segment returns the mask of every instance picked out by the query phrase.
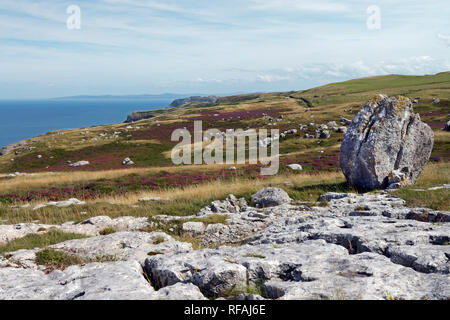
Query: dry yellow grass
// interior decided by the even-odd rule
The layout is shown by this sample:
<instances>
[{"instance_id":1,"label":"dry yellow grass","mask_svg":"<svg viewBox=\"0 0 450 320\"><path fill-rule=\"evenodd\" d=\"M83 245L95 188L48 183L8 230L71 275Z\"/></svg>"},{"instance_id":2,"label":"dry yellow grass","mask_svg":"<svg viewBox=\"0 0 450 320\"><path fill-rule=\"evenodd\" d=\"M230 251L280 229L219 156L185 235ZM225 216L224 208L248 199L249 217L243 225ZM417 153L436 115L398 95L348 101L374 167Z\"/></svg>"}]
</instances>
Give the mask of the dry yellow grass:
<instances>
[{"instance_id":1,"label":"dry yellow grass","mask_svg":"<svg viewBox=\"0 0 450 320\"><path fill-rule=\"evenodd\" d=\"M301 174L291 174L271 176L264 179L257 180L251 179L236 179L229 181L225 181L219 180L202 184L187 186L188 187L174 189L172 188L166 190L155 192L142 192L124 196L110 197L94 200L96 202L112 202L118 204L135 204L140 198L147 197L154 197L169 198L173 200L186 199L211 199L209 198L219 199L229 194L242 194L252 190L258 189L272 185L280 185L287 181L305 185L309 183L329 183L344 179L342 173L335 172L333 173L322 173L317 175Z\"/></svg>"},{"instance_id":2,"label":"dry yellow grass","mask_svg":"<svg viewBox=\"0 0 450 320\"><path fill-rule=\"evenodd\" d=\"M450 183L450 163L444 162L446 163L429 163L419 177L414 188L424 187L425 188L437 186Z\"/></svg>"},{"instance_id":3,"label":"dry yellow grass","mask_svg":"<svg viewBox=\"0 0 450 320\"><path fill-rule=\"evenodd\" d=\"M86 206L75 206L67 208L58 208L50 207L35 211L31 209L37 204L46 202L46 199L39 199L30 203L30 207L22 209L12 208L7 205L0 205L0 217L10 224L26 221L40 221L44 223L61 223L67 221L79 221L93 216L106 215L113 217L128 215L137 216L152 216L156 214L165 214L184 215L191 214L214 199L223 199L229 194L234 194L240 196L249 196L261 188L271 186L280 187L286 190L293 199L304 201L316 201L319 195L328 191L343 192L357 192L344 184L345 179L340 172L316 174L311 176L305 173L295 173L275 175L258 180L243 178L236 178L232 180L218 180L202 184L188 186L181 188L170 188L157 192L140 192L117 196L111 196L88 200ZM402 190L398 195L408 201L417 198L418 193L410 190L416 188L423 188L441 185L448 182L450 178L450 163L430 163L425 169L416 185ZM435 197L426 206L443 210L448 210L448 200L438 198L447 193L434 191L429 194ZM152 197L170 198L172 201L160 201L140 203L135 207L139 199L147 196ZM107 174L117 174L117 172L99 172L86 174L97 174L103 177ZM130 172L149 169L129 169L121 171ZM84 173L79 172L74 175L81 177ZM184 170L183 166L172 170Z\"/></svg>"},{"instance_id":4,"label":"dry yellow grass","mask_svg":"<svg viewBox=\"0 0 450 320\"><path fill-rule=\"evenodd\" d=\"M42 186L69 184L85 181L94 181L100 179L113 179L122 177L131 174L146 174L155 173L163 170L172 173L181 172L187 170L198 170L202 171L213 170L217 170L230 167L230 164L215 164L211 165L191 165L164 167L142 168L131 168L116 170L92 171L62 172L57 172L35 173L31 175L26 175L0 181L0 192L3 193L35 188ZM239 168L239 165L233 165L238 168Z\"/></svg>"}]
</instances>

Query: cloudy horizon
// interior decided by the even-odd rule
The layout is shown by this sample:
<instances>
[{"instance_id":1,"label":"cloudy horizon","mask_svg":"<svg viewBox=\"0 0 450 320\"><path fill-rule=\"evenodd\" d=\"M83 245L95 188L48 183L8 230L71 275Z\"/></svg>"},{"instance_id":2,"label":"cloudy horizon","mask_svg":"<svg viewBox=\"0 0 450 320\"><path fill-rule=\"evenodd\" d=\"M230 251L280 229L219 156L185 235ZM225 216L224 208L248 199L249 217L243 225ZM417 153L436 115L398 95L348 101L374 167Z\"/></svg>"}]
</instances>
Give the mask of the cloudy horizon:
<instances>
[{"instance_id":1,"label":"cloudy horizon","mask_svg":"<svg viewBox=\"0 0 450 320\"><path fill-rule=\"evenodd\" d=\"M78 0L60 1L2 0L0 7L0 99L45 98L64 96L113 94L118 95L174 93L224 94L235 92L258 92L300 90L327 83L355 78L389 74L419 75L436 73L450 70L450 54L449 6L442 0L424 2L416 0L406 2L398 0L344 1L318 0L313 2L300 0L230 0L226 1L158 0ZM80 29L67 28L67 8L74 5L81 9ZM369 9L375 5L380 11L379 27L369 28L374 13Z\"/></svg>"}]
</instances>

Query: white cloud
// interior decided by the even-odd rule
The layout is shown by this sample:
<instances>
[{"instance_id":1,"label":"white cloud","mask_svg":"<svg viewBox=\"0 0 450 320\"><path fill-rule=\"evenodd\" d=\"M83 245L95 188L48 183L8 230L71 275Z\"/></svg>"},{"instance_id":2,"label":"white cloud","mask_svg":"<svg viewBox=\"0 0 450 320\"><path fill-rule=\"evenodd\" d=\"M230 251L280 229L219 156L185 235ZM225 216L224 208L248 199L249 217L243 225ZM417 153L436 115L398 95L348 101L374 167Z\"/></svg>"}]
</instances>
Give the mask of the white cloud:
<instances>
[{"instance_id":1,"label":"white cloud","mask_svg":"<svg viewBox=\"0 0 450 320\"><path fill-rule=\"evenodd\" d=\"M271 10L284 11L289 11L296 10L294 11L315 12L346 12L350 10L350 7L346 4L323 0L317 0L313 1L307 0L251 0L250 3L252 4L250 8L254 10L273 11Z\"/></svg>"},{"instance_id":2,"label":"white cloud","mask_svg":"<svg viewBox=\"0 0 450 320\"><path fill-rule=\"evenodd\" d=\"M200 77L199 77L195 79L194 82L205 83L220 83L224 81L222 80L216 79L212 78L214 79L207 79Z\"/></svg>"},{"instance_id":3,"label":"white cloud","mask_svg":"<svg viewBox=\"0 0 450 320\"><path fill-rule=\"evenodd\" d=\"M112 93L116 90L126 93L169 91L196 92L282 90L311 87L317 84L346 79L387 73L422 74L449 70L449 34L442 32L437 34L436 30L446 31L448 26L448 11L443 0L436 0L440 5L434 6L420 0L412 0L408 6L399 6L391 0L376 1L382 10L382 29L376 32L368 32L366 25L366 8L373 0L314 0L233 0L221 1L199 0L94 0L73 2L65 0L0 0L0 83L24 83L15 90L0 88L0 97L37 91L43 96L60 96L59 88L63 87L73 91L66 95L75 95L94 90ZM82 13L82 30L72 31L66 29L66 8L71 3L80 5ZM56 84L52 88L47 83Z\"/></svg>"},{"instance_id":4,"label":"white cloud","mask_svg":"<svg viewBox=\"0 0 450 320\"><path fill-rule=\"evenodd\" d=\"M446 35L441 33L438 33L437 36L437 38L441 40L445 43L448 45L446 46L450 46L450 35Z\"/></svg>"},{"instance_id":5,"label":"white cloud","mask_svg":"<svg viewBox=\"0 0 450 320\"><path fill-rule=\"evenodd\" d=\"M289 76L283 76L275 74L261 74L257 75L257 77L260 81L267 82L273 82L280 81L291 80L291 77Z\"/></svg>"}]
</instances>

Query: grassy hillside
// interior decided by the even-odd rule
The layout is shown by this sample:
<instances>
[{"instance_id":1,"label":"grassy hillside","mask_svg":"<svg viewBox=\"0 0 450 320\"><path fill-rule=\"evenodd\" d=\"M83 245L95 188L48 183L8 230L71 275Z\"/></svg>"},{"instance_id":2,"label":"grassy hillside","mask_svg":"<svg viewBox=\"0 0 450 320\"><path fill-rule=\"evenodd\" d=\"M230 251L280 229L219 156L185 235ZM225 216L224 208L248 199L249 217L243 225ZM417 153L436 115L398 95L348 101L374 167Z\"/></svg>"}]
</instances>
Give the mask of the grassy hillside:
<instances>
[{"instance_id":1,"label":"grassy hillside","mask_svg":"<svg viewBox=\"0 0 450 320\"><path fill-rule=\"evenodd\" d=\"M298 200L315 201L319 193L325 190L349 190L339 169L339 149L343 134L330 129L331 137L327 139L303 139L304 134L313 132L315 128L308 127L306 131L299 130L299 125L312 123L323 124L333 120L339 124L340 116L351 119L372 96L379 93L421 98L414 108L435 132L435 144L427 173L418 185L449 183L450 133L441 131L450 115L450 72L427 76L404 76L396 75L365 78L336 83L301 91L240 95L220 98L216 103L192 103L176 108L152 111L154 117L136 122L50 132L28 140L25 146L17 148L8 154L0 157L0 204L0 219L9 222L18 220L56 222L79 219L85 216L104 214L113 215L151 215L159 213L186 214L196 210L214 197L223 197L232 192L246 196L257 187L270 184L283 186ZM170 151L176 143L170 140L173 130L185 127L192 132L194 120L203 120L203 130L217 128L223 131L230 128L279 128L280 132L291 129L297 129L299 133L290 135L280 142L280 174L274 177L259 177L259 165L237 165L237 170L230 170L230 165L174 166L170 159ZM61 200L74 197L88 201L87 206L67 209L46 208L35 211L29 209L11 209L11 205L20 205L24 203L41 203L48 200ZM139 196L176 195L176 201L135 205ZM227 187L218 192L206 191L198 193L193 192L215 183ZM437 208L450 208L450 203L438 199L429 205ZM301 173L294 172L286 166L292 163L300 163L304 169ZM89 166L72 167L68 164L84 160L91 162ZM6 173L21 172L31 174L7 179ZM132 166L122 166L122 160L128 156L136 163ZM447 191L441 191L440 197L450 198ZM437 97L442 101L438 104L432 104L432 100ZM270 122L264 114L280 120ZM312 104L313 108L308 108L305 99ZM195 194L195 199L187 198Z\"/></svg>"}]
</instances>

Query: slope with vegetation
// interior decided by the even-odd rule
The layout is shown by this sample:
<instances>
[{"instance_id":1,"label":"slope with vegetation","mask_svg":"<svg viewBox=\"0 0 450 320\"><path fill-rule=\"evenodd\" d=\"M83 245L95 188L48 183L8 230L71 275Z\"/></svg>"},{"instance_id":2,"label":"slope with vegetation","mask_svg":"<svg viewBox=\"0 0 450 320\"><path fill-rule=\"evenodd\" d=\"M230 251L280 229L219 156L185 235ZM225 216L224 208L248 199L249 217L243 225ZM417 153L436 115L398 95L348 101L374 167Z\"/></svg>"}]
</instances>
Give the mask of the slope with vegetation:
<instances>
[{"instance_id":1,"label":"slope with vegetation","mask_svg":"<svg viewBox=\"0 0 450 320\"><path fill-rule=\"evenodd\" d=\"M283 187L296 200L317 201L319 194L329 191L346 191L350 189L339 169L339 147L344 134L330 130L331 136L326 139L304 139L302 135L315 131L312 126L301 132L299 124L327 124L330 120L339 123L341 117L351 119L374 94L403 95L419 101L413 107L435 132L434 149L429 163L416 186L396 192L411 204L446 210L450 210L449 189L417 192L413 189L444 184L450 182L450 133L442 131L450 113L450 72L427 76L383 76L346 81L301 91L241 95L219 98L214 103L194 102L177 107L150 112L151 118L136 122L50 132L27 140L25 144L0 157L0 223L6 224L38 220L44 223L60 223L66 221L79 221L91 216L106 215L113 217L126 215L137 216L152 216L158 214L191 215L213 200L224 198L230 193L247 198L261 187L270 185ZM171 141L172 130L185 127L192 132L194 120L203 120L203 129L216 128L221 130L243 128L261 128L286 130L297 129L297 133L289 135L280 142L280 173L272 177L259 176L259 165L236 165L236 170L230 169L230 165L173 166L169 153L177 142ZM33 210L34 204L68 199L73 197L87 201L86 205L65 208L49 207ZM168 198L172 201L154 201L137 203L144 196ZM287 165L293 163L302 164L303 171L293 171ZM131 167L122 165L122 160L129 156L135 164ZM76 167L69 165L82 160L89 161L89 165ZM16 172L25 173L10 179L7 174ZM437 105L431 102L436 98L441 99Z\"/></svg>"}]
</instances>

